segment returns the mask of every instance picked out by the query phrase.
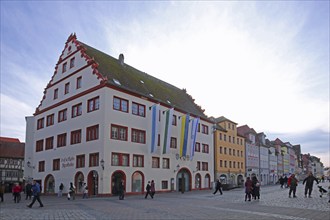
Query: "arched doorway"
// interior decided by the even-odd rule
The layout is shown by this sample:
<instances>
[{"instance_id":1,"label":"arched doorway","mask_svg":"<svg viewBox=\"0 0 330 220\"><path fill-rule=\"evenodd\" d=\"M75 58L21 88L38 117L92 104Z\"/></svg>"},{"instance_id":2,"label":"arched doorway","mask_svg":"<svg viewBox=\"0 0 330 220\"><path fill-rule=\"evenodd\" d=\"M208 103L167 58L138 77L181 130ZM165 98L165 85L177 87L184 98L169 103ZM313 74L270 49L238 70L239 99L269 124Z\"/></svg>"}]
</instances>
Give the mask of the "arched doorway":
<instances>
[{"instance_id":1,"label":"arched doorway","mask_svg":"<svg viewBox=\"0 0 330 220\"><path fill-rule=\"evenodd\" d=\"M144 178L143 174L139 171L135 172L134 172L132 176L132 192L136 192L135 193L139 192L143 192Z\"/></svg>"},{"instance_id":2,"label":"arched doorway","mask_svg":"<svg viewBox=\"0 0 330 220\"><path fill-rule=\"evenodd\" d=\"M123 179L124 181L124 190L126 187L126 177L124 172L120 171L116 171L112 174L111 183L111 191L113 195L118 195L119 184L120 184Z\"/></svg>"},{"instance_id":3,"label":"arched doorway","mask_svg":"<svg viewBox=\"0 0 330 220\"><path fill-rule=\"evenodd\" d=\"M79 193L83 193L84 177L83 173L81 172L77 172L75 176L75 179L74 184L76 187L76 192Z\"/></svg>"},{"instance_id":4,"label":"arched doorway","mask_svg":"<svg viewBox=\"0 0 330 220\"><path fill-rule=\"evenodd\" d=\"M99 176L97 172L98 171L93 170L89 172L88 177L88 193L90 196L94 196L98 195L98 188Z\"/></svg>"},{"instance_id":5,"label":"arched doorway","mask_svg":"<svg viewBox=\"0 0 330 220\"><path fill-rule=\"evenodd\" d=\"M177 175L177 187L178 191L182 192L183 194L186 191L190 191L191 189L191 175L188 169L184 168L180 170Z\"/></svg>"},{"instance_id":6,"label":"arched doorway","mask_svg":"<svg viewBox=\"0 0 330 220\"><path fill-rule=\"evenodd\" d=\"M195 189L201 189L202 185L201 187L201 176L198 172L195 176Z\"/></svg>"},{"instance_id":7,"label":"arched doorway","mask_svg":"<svg viewBox=\"0 0 330 220\"><path fill-rule=\"evenodd\" d=\"M44 188L45 186L44 192L47 193L55 193L55 180L53 175L50 174L46 176L45 181Z\"/></svg>"},{"instance_id":8,"label":"arched doorway","mask_svg":"<svg viewBox=\"0 0 330 220\"><path fill-rule=\"evenodd\" d=\"M237 176L237 184L239 187L243 186L244 182L243 176L240 174Z\"/></svg>"},{"instance_id":9,"label":"arched doorway","mask_svg":"<svg viewBox=\"0 0 330 220\"><path fill-rule=\"evenodd\" d=\"M211 186L211 182L210 175L208 174L205 175L204 184L205 188L209 188L210 190Z\"/></svg>"}]
</instances>

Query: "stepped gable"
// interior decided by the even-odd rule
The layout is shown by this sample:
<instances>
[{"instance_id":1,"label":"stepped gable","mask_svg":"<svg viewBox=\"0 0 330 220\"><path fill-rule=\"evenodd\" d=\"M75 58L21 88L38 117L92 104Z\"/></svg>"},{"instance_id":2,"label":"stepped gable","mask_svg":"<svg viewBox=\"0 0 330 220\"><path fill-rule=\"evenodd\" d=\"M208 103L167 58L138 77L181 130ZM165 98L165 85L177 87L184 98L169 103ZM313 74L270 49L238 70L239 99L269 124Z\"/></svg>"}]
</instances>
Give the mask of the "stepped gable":
<instances>
[{"instance_id":1,"label":"stepped gable","mask_svg":"<svg viewBox=\"0 0 330 220\"><path fill-rule=\"evenodd\" d=\"M146 73L140 71L124 63L123 56L121 53L119 60L94 48L82 42L78 41L78 43L85 49L83 49L87 56L96 62L96 68L99 74L101 74L107 81L108 86L127 91L140 95L142 98L146 98L155 102L159 102L168 107L173 107L177 110L190 113L193 116L198 116L202 118L207 119L203 109L195 103L193 98L188 94L187 94L185 89L180 89L170 84L156 78Z\"/></svg>"}]
</instances>

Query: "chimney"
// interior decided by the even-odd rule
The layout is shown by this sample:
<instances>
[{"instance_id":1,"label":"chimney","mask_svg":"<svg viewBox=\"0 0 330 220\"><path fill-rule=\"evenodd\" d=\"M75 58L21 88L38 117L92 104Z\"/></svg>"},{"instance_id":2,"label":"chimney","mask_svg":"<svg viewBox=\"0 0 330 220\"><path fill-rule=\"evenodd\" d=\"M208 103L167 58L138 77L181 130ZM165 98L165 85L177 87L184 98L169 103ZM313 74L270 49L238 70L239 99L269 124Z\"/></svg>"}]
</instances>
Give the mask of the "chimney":
<instances>
[{"instance_id":1,"label":"chimney","mask_svg":"<svg viewBox=\"0 0 330 220\"><path fill-rule=\"evenodd\" d=\"M119 61L120 65L122 65L123 67L124 63L124 56L125 55L121 54L119 56Z\"/></svg>"}]
</instances>

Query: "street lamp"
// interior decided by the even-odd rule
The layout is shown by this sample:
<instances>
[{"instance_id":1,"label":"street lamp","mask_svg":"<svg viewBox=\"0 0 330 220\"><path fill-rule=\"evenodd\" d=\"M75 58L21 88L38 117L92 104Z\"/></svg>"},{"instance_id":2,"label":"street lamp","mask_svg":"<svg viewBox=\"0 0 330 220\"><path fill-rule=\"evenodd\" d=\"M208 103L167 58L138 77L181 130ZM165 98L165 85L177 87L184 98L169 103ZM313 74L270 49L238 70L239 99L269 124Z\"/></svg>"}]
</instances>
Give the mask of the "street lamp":
<instances>
[{"instance_id":1,"label":"street lamp","mask_svg":"<svg viewBox=\"0 0 330 220\"><path fill-rule=\"evenodd\" d=\"M27 167L30 168L34 169L36 167L32 166L31 167L31 162L29 160L27 163Z\"/></svg>"},{"instance_id":2,"label":"street lamp","mask_svg":"<svg viewBox=\"0 0 330 220\"><path fill-rule=\"evenodd\" d=\"M104 170L104 165L105 161L102 159L101 158L100 164L103 170Z\"/></svg>"},{"instance_id":3,"label":"street lamp","mask_svg":"<svg viewBox=\"0 0 330 220\"><path fill-rule=\"evenodd\" d=\"M180 165L178 163L175 170L174 168L174 172L175 174L176 170L177 172L180 167Z\"/></svg>"}]
</instances>

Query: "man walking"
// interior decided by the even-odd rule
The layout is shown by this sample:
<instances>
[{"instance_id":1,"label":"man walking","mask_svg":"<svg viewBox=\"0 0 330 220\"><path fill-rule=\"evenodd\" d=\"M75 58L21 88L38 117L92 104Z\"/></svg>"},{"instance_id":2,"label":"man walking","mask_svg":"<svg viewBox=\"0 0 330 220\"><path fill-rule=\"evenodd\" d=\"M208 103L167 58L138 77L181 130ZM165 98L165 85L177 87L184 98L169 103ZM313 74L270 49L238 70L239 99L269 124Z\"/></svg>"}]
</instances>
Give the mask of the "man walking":
<instances>
[{"instance_id":1,"label":"man walking","mask_svg":"<svg viewBox=\"0 0 330 220\"><path fill-rule=\"evenodd\" d=\"M34 180L33 179L32 191L33 195L33 199L31 204L29 205L27 205L27 207L32 208L32 207L36 200L38 200L38 201L40 205L40 207L44 207L40 199L40 193L41 191L39 183L38 183Z\"/></svg>"},{"instance_id":2,"label":"man walking","mask_svg":"<svg viewBox=\"0 0 330 220\"><path fill-rule=\"evenodd\" d=\"M216 183L216 185L215 190L213 194L215 195L217 192L218 190L219 192L222 196L222 192L221 187L222 185L220 181L219 182L219 178Z\"/></svg>"},{"instance_id":3,"label":"man walking","mask_svg":"<svg viewBox=\"0 0 330 220\"><path fill-rule=\"evenodd\" d=\"M311 198L311 194L313 189L313 185L314 181L318 182L316 183L319 184L318 180L313 176L312 172L309 172L309 175L303 180L303 184L305 184L306 182L305 189L305 199L307 196L307 192L310 199Z\"/></svg>"},{"instance_id":4,"label":"man walking","mask_svg":"<svg viewBox=\"0 0 330 220\"><path fill-rule=\"evenodd\" d=\"M289 191L289 198L291 198L291 193L293 193L293 197L296 198L296 188L298 184L298 180L295 178L295 174L293 174L289 177L288 182L288 187L290 188Z\"/></svg>"}]
</instances>

